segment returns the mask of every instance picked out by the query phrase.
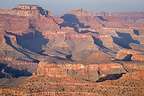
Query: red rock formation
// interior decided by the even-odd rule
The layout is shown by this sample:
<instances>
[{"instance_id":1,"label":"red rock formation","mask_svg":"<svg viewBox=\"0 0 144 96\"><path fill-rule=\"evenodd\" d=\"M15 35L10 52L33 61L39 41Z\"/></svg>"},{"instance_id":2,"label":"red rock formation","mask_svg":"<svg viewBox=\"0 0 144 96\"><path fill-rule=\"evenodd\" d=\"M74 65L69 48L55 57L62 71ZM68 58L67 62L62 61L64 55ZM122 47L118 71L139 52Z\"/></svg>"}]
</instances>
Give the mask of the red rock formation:
<instances>
[{"instance_id":1,"label":"red rock formation","mask_svg":"<svg viewBox=\"0 0 144 96\"><path fill-rule=\"evenodd\" d=\"M0 9L0 14L6 14L20 16L26 16L35 17L43 15L47 16L48 15L47 11L46 11L39 6L37 5L31 5L25 4L21 4L19 5L15 8L11 9Z\"/></svg>"},{"instance_id":2,"label":"red rock formation","mask_svg":"<svg viewBox=\"0 0 144 96\"><path fill-rule=\"evenodd\" d=\"M114 63L106 64L85 64L87 65L83 64L48 64L45 62L40 62L38 65L37 71L33 74L39 76L39 75L41 76L58 77L68 77L66 76L75 77L81 79L87 79L85 80L95 81L99 79L101 75L114 74L119 74L125 72L127 72L123 69L122 65ZM100 73L97 72L99 71Z\"/></svg>"},{"instance_id":3,"label":"red rock formation","mask_svg":"<svg viewBox=\"0 0 144 96\"><path fill-rule=\"evenodd\" d=\"M125 58L126 56L131 54L132 56L132 60L139 61L144 61L144 54L143 56L141 52L129 49L122 49L124 50L120 50L117 54L116 58L118 59L122 59L121 60Z\"/></svg>"}]
</instances>

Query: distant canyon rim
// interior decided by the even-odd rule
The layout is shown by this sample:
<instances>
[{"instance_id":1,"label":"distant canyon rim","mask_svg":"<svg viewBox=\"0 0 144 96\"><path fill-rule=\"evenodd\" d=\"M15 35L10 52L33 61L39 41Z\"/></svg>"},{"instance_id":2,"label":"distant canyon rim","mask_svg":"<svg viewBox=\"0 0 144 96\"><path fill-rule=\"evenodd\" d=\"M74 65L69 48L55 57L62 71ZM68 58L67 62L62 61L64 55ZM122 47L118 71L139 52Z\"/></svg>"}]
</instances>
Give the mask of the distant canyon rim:
<instances>
[{"instance_id":1,"label":"distant canyon rim","mask_svg":"<svg viewBox=\"0 0 144 96\"><path fill-rule=\"evenodd\" d=\"M92 94L88 96L144 96L143 89L144 91L143 83L144 85L144 12L100 12L96 13L87 11L82 9L75 9L70 11L66 13L61 16L55 16L49 11L37 5L21 4L11 9L0 9L0 78L0 95L9 96L13 95L22 96L48 96L46 95L54 96L62 93L60 96L70 95L75 96L82 96Z\"/></svg>"}]
</instances>

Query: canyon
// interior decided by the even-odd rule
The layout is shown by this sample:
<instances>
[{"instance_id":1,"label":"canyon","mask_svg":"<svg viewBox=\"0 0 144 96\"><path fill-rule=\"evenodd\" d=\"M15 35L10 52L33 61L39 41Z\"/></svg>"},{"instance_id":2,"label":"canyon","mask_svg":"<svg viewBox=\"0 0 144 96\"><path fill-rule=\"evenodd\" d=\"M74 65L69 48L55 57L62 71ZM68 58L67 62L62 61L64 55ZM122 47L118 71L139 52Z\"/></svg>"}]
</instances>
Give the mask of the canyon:
<instances>
[{"instance_id":1,"label":"canyon","mask_svg":"<svg viewBox=\"0 0 144 96\"><path fill-rule=\"evenodd\" d=\"M144 91L143 83L144 85L144 21L144 12L90 12L86 10L80 9L75 9L63 14L62 16L55 16L49 11L37 5L21 4L11 9L0 9L0 78L0 95L5 96L143 96L144 94L143 89Z\"/></svg>"}]
</instances>

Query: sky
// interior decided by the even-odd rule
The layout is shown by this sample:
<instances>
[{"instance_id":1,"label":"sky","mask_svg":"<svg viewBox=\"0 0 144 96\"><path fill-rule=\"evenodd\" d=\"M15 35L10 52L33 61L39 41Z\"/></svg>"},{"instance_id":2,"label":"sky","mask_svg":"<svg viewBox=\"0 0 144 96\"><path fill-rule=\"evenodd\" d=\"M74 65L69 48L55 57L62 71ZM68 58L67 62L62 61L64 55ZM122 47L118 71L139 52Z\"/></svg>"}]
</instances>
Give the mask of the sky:
<instances>
[{"instance_id":1,"label":"sky","mask_svg":"<svg viewBox=\"0 0 144 96\"><path fill-rule=\"evenodd\" d=\"M34 4L42 6L42 7L51 11L55 14L59 14L74 8L82 8L87 10L99 12L100 11L106 11L110 12L115 11L144 11L144 0L0 0L0 8L12 8L16 6L18 4L22 4L20 3L25 4L23 3L30 4Z\"/></svg>"}]
</instances>

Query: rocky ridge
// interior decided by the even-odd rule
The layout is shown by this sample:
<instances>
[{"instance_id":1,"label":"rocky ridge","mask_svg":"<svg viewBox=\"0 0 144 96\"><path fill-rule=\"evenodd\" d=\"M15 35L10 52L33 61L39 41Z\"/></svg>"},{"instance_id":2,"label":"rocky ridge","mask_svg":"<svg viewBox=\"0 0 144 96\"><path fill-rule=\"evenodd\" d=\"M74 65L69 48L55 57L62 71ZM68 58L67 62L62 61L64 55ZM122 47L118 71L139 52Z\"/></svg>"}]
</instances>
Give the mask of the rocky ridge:
<instances>
[{"instance_id":1,"label":"rocky ridge","mask_svg":"<svg viewBox=\"0 0 144 96\"><path fill-rule=\"evenodd\" d=\"M74 95L106 96L114 96L114 94L120 96L136 96L136 94L143 96L142 90L144 89L142 85L143 83L143 76L144 52L143 48L144 44L143 42L144 30L143 32L144 23L140 21L144 19L144 12L124 13L94 13L80 9L71 11L59 17L58 16L54 16L48 11L39 6L35 5L27 5L23 4L11 9L0 9L0 58L0 76L1 80L0 95L15 95L24 96L30 95L35 96L39 96L43 94L43 96L50 95ZM123 95L119 94L123 93Z\"/></svg>"}]
</instances>

